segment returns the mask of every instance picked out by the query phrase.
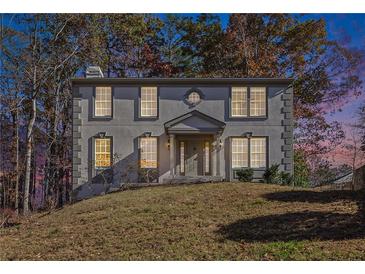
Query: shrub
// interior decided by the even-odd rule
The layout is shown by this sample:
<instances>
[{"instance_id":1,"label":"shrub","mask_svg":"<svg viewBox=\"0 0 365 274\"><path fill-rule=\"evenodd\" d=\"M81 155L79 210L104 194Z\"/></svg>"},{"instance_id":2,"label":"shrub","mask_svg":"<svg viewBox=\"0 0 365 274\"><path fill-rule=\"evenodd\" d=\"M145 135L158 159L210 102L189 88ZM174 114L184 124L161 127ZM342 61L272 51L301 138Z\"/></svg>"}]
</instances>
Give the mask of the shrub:
<instances>
[{"instance_id":1,"label":"shrub","mask_svg":"<svg viewBox=\"0 0 365 274\"><path fill-rule=\"evenodd\" d=\"M293 181L293 178L291 174L289 173L288 173L281 171L280 174L281 184L286 185L291 185Z\"/></svg>"},{"instance_id":2,"label":"shrub","mask_svg":"<svg viewBox=\"0 0 365 274\"><path fill-rule=\"evenodd\" d=\"M277 183L281 183L281 177L279 171L279 164L273 164L270 168L266 169L263 176L266 183L274 184Z\"/></svg>"},{"instance_id":3,"label":"shrub","mask_svg":"<svg viewBox=\"0 0 365 274\"><path fill-rule=\"evenodd\" d=\"M301 150L296 150L294 154L294 178L293 178L295 186L306 187L310 186L309 185L309 176L310 170L308 162L308 159L306 158L305 153Z\"/></svg>"},{"instance_id":4,"label":"shrub","mask_svg":"<svg viewBox=\"0 0 365 274\"><path fill-rule=\"evenodd\" d=\"M266 170L263 176L266 183L275 184L289 185L293 182L293 178L291 174L283 171L279 171L279 164L275 164Z\"/></svg>"},{"instance_id":5,"label":"shrub","mask_svg":"<svg viewBox=\"0 0 365 274\"><path fill-rule=\"evenodd\" d=\"M158 174L158 169L152 168L141 168L139 171L139 179L141 183L156 183L158 182L158 178L159 172Z\"/></svg>"},{"instance_id":6,"label":"shrub","mask_svg":"<svg viewBox=\"0 0 365 274\"><path fill-rule=\"evenodd\" d=\"M251 182L253 178L253 169L249 168L244 168L246 169L241 169L236 172L238 173L236 173L239 180L239 181L244 182Z\"/></svg>"},{"instance_id":7,"label":"shrub","mask_svg":"<svg viewBox=\"0 0 365 274\"><path fill-rule=\"evenodd\" d=\"M10 226L11 222L11 219L15 217L15 212L12 210L8 208L4 208L6 209L0 209L0 228L4 228Z\"/></svg>"}]
</instances>

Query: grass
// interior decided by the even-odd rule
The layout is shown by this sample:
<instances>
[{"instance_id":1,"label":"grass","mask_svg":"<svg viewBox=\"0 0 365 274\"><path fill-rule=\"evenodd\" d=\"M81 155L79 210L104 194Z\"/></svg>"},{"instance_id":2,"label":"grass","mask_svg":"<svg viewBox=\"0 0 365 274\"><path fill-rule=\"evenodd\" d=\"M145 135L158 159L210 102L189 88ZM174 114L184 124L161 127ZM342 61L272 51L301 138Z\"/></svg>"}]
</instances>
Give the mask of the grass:
<instances>
[{"instance_id":1,"label":"grass","mask_svg":"<svg viewBox=\"0 0 365 274\"><path fill-rule=\"evenodd\" d=\"M177 186L165 186L126 191L98 197L80 202L49 214L36 214L25 220L19 225L0 230L0 259L5 260L365 260L365 227L358 214L356 202L359 198L359 194L346 191L329 191L323 192L304 190L292 190L288 187L260 184L229 183Z\"/></svg>"}]
</instances>

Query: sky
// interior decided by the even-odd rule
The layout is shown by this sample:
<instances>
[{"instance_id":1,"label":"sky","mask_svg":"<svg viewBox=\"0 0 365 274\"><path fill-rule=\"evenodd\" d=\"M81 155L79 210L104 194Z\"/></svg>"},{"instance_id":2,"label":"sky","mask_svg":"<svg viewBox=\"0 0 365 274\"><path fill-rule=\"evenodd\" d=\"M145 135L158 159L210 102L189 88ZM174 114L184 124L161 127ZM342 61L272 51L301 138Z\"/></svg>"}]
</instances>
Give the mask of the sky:
<instances>
[{"instance_id":1,"label":"sky","mask_svg":"<svg viewBox=\"0 0 365 274\"><path fill-rule=\"evenodd\" d=\"M321 17L325 18L327 25L327 31L330 39L338 40L347 47L361 50L365 50L365 14L315 14L309 15L307 17L316 19ZM329 120L336 120L345 123L353 119L361 103L365 102L365 94L364 89L360 97L350 99L348 104L343 107L342 111L329 116ZM365 82L365 63L362 63L361 68L360 74L363 81Z\"/></svg>"}]
</instances>

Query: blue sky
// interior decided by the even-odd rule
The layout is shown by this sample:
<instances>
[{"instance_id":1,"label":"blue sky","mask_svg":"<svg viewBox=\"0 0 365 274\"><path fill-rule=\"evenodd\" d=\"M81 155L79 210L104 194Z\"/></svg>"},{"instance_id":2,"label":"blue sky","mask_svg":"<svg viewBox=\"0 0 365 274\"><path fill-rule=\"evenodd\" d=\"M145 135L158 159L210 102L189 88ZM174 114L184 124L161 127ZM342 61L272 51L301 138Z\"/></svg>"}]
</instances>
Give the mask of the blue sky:
<instances>
[{"instance_id":1,"label":"blue sky","mask_svg":"<svg viewBox=\"0 0 365 274\"><path fill-rule=\"evenodd\" d=\"M327 31L330 39L339 40L344 46L361 50L365 50L365 14L309 14L304 17L317 19L323 17L327 24ZM348 103L343 107L342 111L329 116L329 120L336 120L342 123L354 122L354 117L360 105L364 103L365 99L365 93L363 89L362 97L350 99ZM363 63L361 67L361 76L363 81L365 82L365 64Z\"/></svg>"}]
</instances>

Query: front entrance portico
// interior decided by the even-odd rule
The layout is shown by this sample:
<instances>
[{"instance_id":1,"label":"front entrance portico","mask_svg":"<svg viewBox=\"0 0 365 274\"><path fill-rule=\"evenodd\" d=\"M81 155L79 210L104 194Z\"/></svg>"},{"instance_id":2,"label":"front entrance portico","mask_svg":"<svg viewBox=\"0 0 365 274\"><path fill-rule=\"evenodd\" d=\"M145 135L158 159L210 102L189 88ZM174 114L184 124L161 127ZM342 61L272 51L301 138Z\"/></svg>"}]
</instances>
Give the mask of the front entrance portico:
<instances>
[{"instance_id":1,"label":"front entrance portico","mask_svg":"<svg viewBox=\"0 0 365 274\"><path fill-rule=\"evenodd\" d=\"M198 111L193 111L165 123L166 132L169 136L170 174L170 178L174 178L177 176L195 177L204 176L219 176L220 150L220 137L226 124Z\"/></svg>"}]
</instances>

